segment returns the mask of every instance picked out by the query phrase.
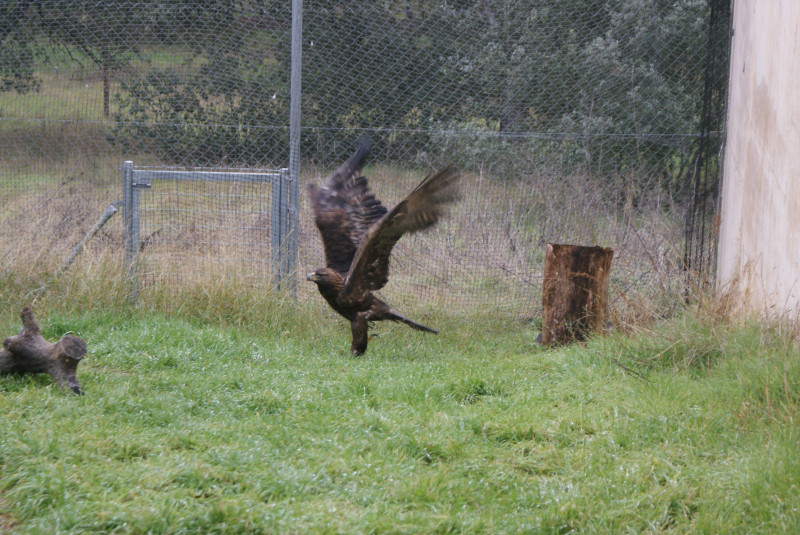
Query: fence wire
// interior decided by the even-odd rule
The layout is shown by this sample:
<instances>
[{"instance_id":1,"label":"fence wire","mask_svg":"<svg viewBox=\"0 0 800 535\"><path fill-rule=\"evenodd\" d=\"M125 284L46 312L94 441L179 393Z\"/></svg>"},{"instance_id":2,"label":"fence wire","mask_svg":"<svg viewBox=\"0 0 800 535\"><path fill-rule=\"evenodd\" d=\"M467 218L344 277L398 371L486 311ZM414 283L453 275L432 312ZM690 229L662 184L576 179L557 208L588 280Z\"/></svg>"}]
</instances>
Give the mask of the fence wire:
<instances>
[{"instance_id":1,"label":"fence wire","mask_svg":"<svg viewBox=\"0 0 800 535\"><path fill-rule=\"evenodd\" d=\"M611 297L618 315L669 314L681 304L687 270L710 276L727 70L730 0L516 0L375 2L306 0L303 8L302 92L292 96L290 84L292 16L291 3L265 0L166 1L100 0L13 0L0 9L0 241L7 253L0 262L5 272L45 272L66 255L109 202L122 197L120 166L125 159L152 166L288 168L291 98L301 99L301 183L319 182L368 135L374 148L365 175L386 206L399 201L429 170L448 162L464 170L462 198L442 224L425 234L404 238L393 253L391 280L383 292L394 303L420 307L501 308L523 318L538 315L545 243L554 242L614 247ZM271 192L250 186L248 192L226 185L173 184L153 194L152 221L142 235L143 260L159 258L147 280L176 288L203 283L209 261L224 267L238 257L236 270L251 269L254 291L268 291L272 281L265 271L272 246L261 206L270 206ZM300 197L298 272L303 273L324 263L322 249L304 194ZM122 222L105 226L87 253L122 263ZM299 282L299 298L311 297L315 289ZM223 219L213 215L214 206L225 206ZM226 234L224 248L210 243ZM171 238L159 235L159 228L171 228Z\"/></svg>"},{"instance_id":2,"label":"fence wire","mask_svg":"<svg viewBox=\"0 0 800 535\"><path fill-rule=\"evenodd\" d=\"M217 170L212 171L161 169L149 170L130 167L132 178L150 173L156 176L146 179L146 187L131 188L128 198L136 197L137 218L127 224L136 226L126 231L125 242L131 242L127 270L136 288L167 285L176 288L189 284L208 284L211 277L216 284L235 283L252 291L271 283L279 273L275 268L277 257L276 245L280 239L277 235L278 191L283 174L282 170L266 170L261 174Z\"/></svg>"}]
</instances>

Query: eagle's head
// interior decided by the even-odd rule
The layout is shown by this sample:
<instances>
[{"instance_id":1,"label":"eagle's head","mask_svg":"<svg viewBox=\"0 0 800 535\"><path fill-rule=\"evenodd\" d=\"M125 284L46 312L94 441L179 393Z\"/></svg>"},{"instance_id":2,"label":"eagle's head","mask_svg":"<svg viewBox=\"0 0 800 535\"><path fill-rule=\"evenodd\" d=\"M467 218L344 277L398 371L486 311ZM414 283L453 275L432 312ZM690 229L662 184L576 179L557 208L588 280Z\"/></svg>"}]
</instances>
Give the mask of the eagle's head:
<instances>
[{"instance_id":1,"label":"eagle's head","mask_svg":"<svg viewBox=\"0 0 800 535\"><path fill-rule=\"evenodd\" d=\"M341 275L333 269L325 267L327 268L322 268L308 274L306 280L314 282L319 286L324 287L341 287L344 281Z\"/></svg>"},{"instance_id":2,"label":"eagle's head","mask_svg":"<svg viewBox=\"0 0 800 535\"><path fill-rule=\"evenodd\" d=\"M311 281L317 284L319 290L323 297L331 303L335 302L337 295L341 292L344 287L344 279L337 271L326 267L317 270L307 275L307 280Z\"/></svg>"}]
</instances>

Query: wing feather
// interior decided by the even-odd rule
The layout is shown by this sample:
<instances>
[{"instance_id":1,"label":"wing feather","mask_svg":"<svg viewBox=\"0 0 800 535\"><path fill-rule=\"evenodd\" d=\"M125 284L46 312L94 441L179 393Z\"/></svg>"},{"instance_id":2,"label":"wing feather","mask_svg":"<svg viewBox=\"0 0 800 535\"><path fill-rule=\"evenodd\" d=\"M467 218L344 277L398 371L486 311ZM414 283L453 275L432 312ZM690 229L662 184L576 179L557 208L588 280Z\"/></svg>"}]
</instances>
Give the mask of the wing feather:
<instances>
[{"instance_id":1,"label":"wing feather","mask_svg":"<svg viewBox=\"0 0 800 535\"><path fill-rule=\"evenodd\" d=\"M359 244L371 225L385 214L387 210L369 189L367 179L360 174L369 151L369 144L363 141L353 155L336 169L325 181L322 187L310 186L311 205L315 215L315 222L321 234L324 248L327 266L344 275L350 270L351 263Z\"/></svg>"},{"instance_id":2,"label":"wing feather","mask_svg":"<svg viewBox=\"0 0 800 535\"><path fill-rule=\"evenodd\" d=\"M369 228L354 256L351 268L346 278L342 298L359 295L365 291L374 291L383 287L388 280L390 255L394 246L403 234L417 232L428 228L435 224L443 214L445 206L457 199L460 174L453 168L449 166L427 176L408 196Z\"/></svg>"}]
</instances>

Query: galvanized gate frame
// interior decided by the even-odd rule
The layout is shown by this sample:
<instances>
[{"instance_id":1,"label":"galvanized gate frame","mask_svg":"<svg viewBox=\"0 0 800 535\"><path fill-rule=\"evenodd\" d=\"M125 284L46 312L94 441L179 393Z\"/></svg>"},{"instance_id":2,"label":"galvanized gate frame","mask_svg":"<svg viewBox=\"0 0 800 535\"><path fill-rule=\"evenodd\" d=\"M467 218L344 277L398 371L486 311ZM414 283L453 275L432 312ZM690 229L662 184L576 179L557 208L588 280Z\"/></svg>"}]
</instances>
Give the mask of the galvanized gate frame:
<instances>
[{"instance_id":1,"label":"galvanized gate frame","mask_svg":"<svg viewBox=\"0 0 800 535\"><path fill-rule=\"evenodd\" d=\"M293 295L296 289L297 243L296 220L297 209L289 169L265 170L237 170L233 171L177 169L148 167L136 168L132 161L125 161L122 166L123 186L125 268L131 283L131 299L136 300L140 288L137 262L140 245L140 190L150 188L152 180L225 181L234 181L272 184L271 227L271 239L273 283L277 288L288 289Z\"/></svg>"}]
</instances>

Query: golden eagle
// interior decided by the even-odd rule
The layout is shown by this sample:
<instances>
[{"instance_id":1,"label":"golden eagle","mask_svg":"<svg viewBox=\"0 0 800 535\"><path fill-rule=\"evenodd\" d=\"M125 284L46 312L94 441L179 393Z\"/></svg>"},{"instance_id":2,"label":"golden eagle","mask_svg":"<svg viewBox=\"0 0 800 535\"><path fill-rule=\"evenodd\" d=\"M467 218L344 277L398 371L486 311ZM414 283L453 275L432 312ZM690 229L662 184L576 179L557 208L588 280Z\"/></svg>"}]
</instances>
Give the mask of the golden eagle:
<instances>
[{"instance_id":1,"label":"golden eagle","mask_svg":"<svg viewBox=\"0 0 800 535\"><path fill-rule=\"evenodd\" d=\"M451 167L446 167L427 176L408 196L389 211L375 197L368 187L367 179L360 174L369 150L368 143L362 142L354 154L328 177L321 188L311 185L309 189L316 224L322 236L327 266L308 274L307 280L315 282L321 294L335 311L350 321L352 333L352 353L359 356L366 351L368 340L367 332L369 322L389 320L402 322L414 329L434 333L438 332L419 324L393 311L391 307L372 293L382 288L388 281L390 255L393 247L402 235L427 229L437 222L445 205L456 198L459 173Z\"/></svg>"}]
</instances>

